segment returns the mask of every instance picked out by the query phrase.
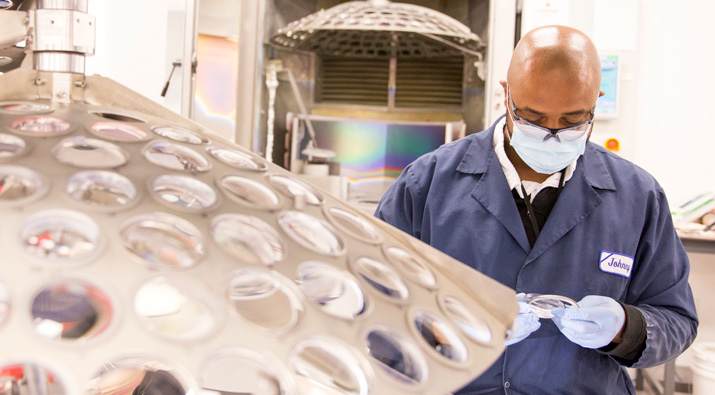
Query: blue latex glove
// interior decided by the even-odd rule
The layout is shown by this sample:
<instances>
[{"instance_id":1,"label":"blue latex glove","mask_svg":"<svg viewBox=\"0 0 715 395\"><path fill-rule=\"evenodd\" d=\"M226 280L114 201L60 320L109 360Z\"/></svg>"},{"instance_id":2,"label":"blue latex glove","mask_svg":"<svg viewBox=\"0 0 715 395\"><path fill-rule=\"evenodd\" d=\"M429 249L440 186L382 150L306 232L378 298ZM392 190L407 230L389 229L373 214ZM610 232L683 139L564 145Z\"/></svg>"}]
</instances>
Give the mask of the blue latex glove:
<instances>
[{"instance_id":1,"label":"blue latex glove","mask_svg":"<svg viewBox=\"0 0 715 395\"><path fill-rule=\"evenodd\" d=\"M519 313L512 326L510 335L505 340L505 345L508 346L516 343L522 340L538 329L542 325L539 321L539 317L532 313L531 312L531 306L524 302L525 296L524 292L516 295L519 306Z\"/></svg>"},{"instance_id":2,"label":"blue latex glove","mask_svg":"<svg viewBox=\"0 0 715 395\"><path fill-rule=\"evenodd\" d=\"M611 343L623 327L625 320L625 312L621 305L612 298L594 295L588 295L578 302L579 307L558 308L551 311L554 316L553 321L564 335L571 341L586 348L595 349L603 347Z\"/></svg>"}]
</instances>

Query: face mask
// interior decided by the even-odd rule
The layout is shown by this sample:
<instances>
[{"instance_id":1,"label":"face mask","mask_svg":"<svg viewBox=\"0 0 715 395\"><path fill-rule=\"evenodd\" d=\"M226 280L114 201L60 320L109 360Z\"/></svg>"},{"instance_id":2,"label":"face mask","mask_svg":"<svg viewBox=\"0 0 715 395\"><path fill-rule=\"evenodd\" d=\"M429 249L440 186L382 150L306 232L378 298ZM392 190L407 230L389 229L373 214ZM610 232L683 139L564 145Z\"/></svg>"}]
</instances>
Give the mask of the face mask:
<instances>
[{"instance_id":1,"label":"face mask","mask_svg":"<svg viewBox=\"0 0 715 395\"><path fill-rule=\"evenodd\" d=\"M531 168L535 171L542 174L553 174L562 170L584 153L587 140L590 133L586 133L579 140L559 142L557 138L549 138L545 141L528 135L520 128L529 127L519 125L513 121L513 131L510 144L515 150L521 159Z\"/></svg>"}]
</instances>

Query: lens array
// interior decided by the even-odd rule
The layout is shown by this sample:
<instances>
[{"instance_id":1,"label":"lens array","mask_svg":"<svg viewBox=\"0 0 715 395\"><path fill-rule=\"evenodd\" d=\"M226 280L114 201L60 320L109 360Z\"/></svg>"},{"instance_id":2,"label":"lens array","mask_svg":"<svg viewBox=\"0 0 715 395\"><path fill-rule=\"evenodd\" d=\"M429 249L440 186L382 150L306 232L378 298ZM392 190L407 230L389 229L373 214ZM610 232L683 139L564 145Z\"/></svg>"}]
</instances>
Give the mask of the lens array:
<instances>
[{"instance_id":1,"label":"lens array","mask_svg":"<svg viewBox=\"0 0 715 395\"><path fill-rule=\"evenodd\" d=\"M160 351L118 353L103 360L88 383L76 384L88 393L150 393L160 387L163 393L188 393L197 387L221 393L287 394L292 393L363 394L383 380L406 392L419 390L442 369L467 369L477 360L480 347L493 347L492 318L466 301L413 247L385 234L372 219L322 193L291 174L228 142L212 141L200 131L168 124L149 115L109 110L85 105L60 110L45 102L0 102L0 207L18 219L4 227L5 247L21 252L16 264L47 274L30 293L29 306L7 286L12 279L0 271L0 338L14 315L20 315L49 347L80 347L118 341L129 320L160 341L195 347L205 341L217 345L202 358L201 368L194 373ZM3 360L0 355L0 378L21 392L30 378L65 394L71 380L39 359ZM281 361L262 346L230 341L217 346L220 337L268 339L289 351Z\"/></svg>"}]
</instances>

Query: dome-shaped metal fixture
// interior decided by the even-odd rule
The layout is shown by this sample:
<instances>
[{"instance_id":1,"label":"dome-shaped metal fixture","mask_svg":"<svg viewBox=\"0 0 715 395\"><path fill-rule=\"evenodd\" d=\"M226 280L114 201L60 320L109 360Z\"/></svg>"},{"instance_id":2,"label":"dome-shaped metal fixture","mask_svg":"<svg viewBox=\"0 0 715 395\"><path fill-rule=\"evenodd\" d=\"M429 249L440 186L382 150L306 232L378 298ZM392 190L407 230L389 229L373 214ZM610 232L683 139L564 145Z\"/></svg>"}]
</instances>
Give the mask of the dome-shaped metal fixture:
<instances>
[{"instance_id":1,"label":"dome-shaped metal fixture","mask_svg":"<svg viewBox=\"0 0 715 395\"><path fill-rule=\"evenodd\" d=\"M462 55L466 54L481 57L485 46L481 39L466 26L453 18L426 7L401 3L393 3L387 0L349 1L326 10L321 10L291 23L277 31L270 40L273 45L297 51L315 52L325 56L358 57L432 57Z\"/></svg>"}]
</instances>

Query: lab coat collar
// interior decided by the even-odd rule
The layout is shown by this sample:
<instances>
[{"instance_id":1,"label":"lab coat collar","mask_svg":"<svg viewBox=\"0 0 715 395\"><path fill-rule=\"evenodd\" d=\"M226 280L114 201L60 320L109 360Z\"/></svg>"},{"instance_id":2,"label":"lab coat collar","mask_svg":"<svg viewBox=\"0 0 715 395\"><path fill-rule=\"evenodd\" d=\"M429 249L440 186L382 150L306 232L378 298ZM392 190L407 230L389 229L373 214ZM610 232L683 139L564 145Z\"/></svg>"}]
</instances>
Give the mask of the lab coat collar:
<instances>
[{"instance_id":1,"label":"lab coat collar","mask_svg":"<svg viewBox=\"0 0 715 395\"><path fill-rule=\"evenodd\" d=\"M495 154L493 147L493 135L496 126L505 115L502 115L490 128L474 136L470 145L463 157L456 170L465 174L482 174L486 172L489 166L489 162ZM583 173L587 183L593 187L606 190L615 190L615 186L611 176L600 157L601 153L590 143L588 143L585 154L579 157L577 166L581 166L585 168ZM487 155L483 154L488 151Z\"/></svg>"},{"instance_id":2,"label":"lab coat collar","mask_svg":"<svg viewBox=\"0 0 715 395\"><path fill-rule=\"evenodd\" d=\"M614 182L600 156L604 154L592 144L587 144L586 152L581 157L572 178L566 185L550 216L544 228L532 250L528 242L521 218L515 204L507 181L493 147L493 133L498 120L490 128L472 137L471 143L456 170L465 174L481 175L471 193L472 197L497 218L528 255L527 263L535 259L567 233L598 207L602 201L598 190L615 190Z\"/></svg>"}]
</instances>

